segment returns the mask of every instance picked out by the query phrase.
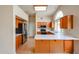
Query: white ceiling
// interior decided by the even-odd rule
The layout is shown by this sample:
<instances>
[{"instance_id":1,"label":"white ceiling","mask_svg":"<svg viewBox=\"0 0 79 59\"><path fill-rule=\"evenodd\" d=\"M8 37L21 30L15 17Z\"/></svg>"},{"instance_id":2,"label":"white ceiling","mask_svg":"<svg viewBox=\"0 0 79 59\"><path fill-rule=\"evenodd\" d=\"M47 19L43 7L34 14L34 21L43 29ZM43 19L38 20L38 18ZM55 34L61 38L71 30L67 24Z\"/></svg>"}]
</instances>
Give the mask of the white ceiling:
<instances>
[{"instance_id":1,"label":"white ceiling","mask_svg":"<svg viewBox=\"0 0 79 59\"><path fill-rule=\"evenodd\" d=\"M43 15L49 16L47 15L53 15L53 14L56 10L58 7L58 5L48 5L47 10L45 11L39 12L35 12L33 5L19 5L21 8L22 9L27 13L30 15L32 15L36 13L40 13L38 14Z\"/></svg>"}]
</instances>

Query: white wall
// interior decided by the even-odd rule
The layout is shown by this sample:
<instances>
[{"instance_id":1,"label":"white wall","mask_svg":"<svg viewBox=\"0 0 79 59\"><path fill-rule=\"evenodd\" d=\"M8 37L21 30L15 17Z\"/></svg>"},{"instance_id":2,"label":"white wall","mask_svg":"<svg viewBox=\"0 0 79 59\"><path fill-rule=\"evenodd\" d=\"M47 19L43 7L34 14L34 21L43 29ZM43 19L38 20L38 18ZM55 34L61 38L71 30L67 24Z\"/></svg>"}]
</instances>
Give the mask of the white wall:
<instances>
[{"instance_id":1,"label":"white wall","mask_svg":"<svg viewBox=\"0 0 79 59\"><path fill-rule=\"evenodd\" d=\"M28 20L28 14L27 14L18 6L14 5L13 8L14 14L26 20Z\"/></svg>"},{"instance_id":2,"label":"white wall","mask_svg":"<svg viewBox=\"0 0 79 59\"><path fill-rule=\"evenodd\" d=\"M23 12L18 6L6 5L3 6L2 4L0 7L0 55L1 53L5 54L3 53L8 54L9 52L9 54L13 53L11 54L16 53L16 49L15 51L16 47L15 49L16 44L15 46L16 41L15 38L16 40L15 31L15 23L16 25L15 21L15 17L16 15L21 17L22 18L26 20L28 20L28 15Z\"/></svg>"},{"instance_id":3,"label":"white wall","mask_svg":"<svg viewBox=\"0 0 79 59\"><path fill-rule=\"evenodd\" d=\"M43 16L45 15L41 16L43 14L36 13L36 22L50 22L51 20L52 19L48 16Z\"/></svg>"},{"instance_id":4,"label":"white wall","mask_svg":"<svg viewBox=\"0 0 79 59\"><path fill-rule=\"evenodd\" d=\"M36 22L36 20L35 17L33 17L33 15L29 17L29 24L28 25L30 26L28 27L29 28L29 33L28 33L29 37L34 37L35 34L35 32L36 31L35 28L36 28L36 25L35 25L36 23L35 22ZM35 15L34 16L35 16Z\"/></svg>"},{"instance_id":5,"label":"white wall","mask_svg":"<svg viewBox=\"0 0 79 59\"><path fill-rule=\"evenodd\" d=\"M1 4L0 9L0 54L3 53L7 53L5 54L11 53L15 53L15 49L13 43L13 39L14 41L13 36L13 10L12 6L9 5L8 7L8 5L4 6L6 5L2 6Z\"/></svg>"}]
</instances>

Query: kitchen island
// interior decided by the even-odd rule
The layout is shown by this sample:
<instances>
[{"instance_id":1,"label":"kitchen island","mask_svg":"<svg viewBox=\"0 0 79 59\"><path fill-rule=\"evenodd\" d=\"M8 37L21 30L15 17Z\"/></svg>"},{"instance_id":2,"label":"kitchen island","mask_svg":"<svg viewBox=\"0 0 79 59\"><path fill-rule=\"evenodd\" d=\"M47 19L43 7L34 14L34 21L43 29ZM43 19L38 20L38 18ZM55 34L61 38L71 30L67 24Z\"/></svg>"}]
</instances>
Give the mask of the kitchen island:
<instances>
[{"instance_id":1,"label":"kitchen island","mask_svg":"<svg viewBox=\"0 0 79 59\"><path fill-rule=\"evenodd\" d=\"M73 53L74 49L74 40L75 40L77 39L69 36L63 35L58 35L54 34L56 35L36 35L35 38L35 53Z\"/></svg>"}]
</instances>

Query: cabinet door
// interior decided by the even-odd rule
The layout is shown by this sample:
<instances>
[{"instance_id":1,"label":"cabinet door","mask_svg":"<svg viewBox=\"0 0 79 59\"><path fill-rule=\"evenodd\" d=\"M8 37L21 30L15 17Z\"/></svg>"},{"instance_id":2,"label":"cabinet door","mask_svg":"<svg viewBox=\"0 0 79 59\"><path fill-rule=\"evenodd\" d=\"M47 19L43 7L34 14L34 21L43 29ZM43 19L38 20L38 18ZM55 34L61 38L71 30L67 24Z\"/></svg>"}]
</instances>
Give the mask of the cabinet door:
<instances>
[{"instance_id":1,"label":"cabinet door","mask_svg":"<svg viewBox=\"0 0 79 59\"><path fill-rule=\"evenodd\" d=\"M19 47L22 43L22 35L20 35L19 38Z\"/></svg>"},{"instance_id":2,"label":"cabinet door","mask_svg":"<svg viewBox=\"0 0 79 59\"><path fill-rule=\"evenodd\" d=\"M64 17L60 19L60 27L64 29L67 29L68 25L67 27L68 23L67 16L64 16Z\"/></svg>"},{"instance_id":3,"label":"cabinet door","mask_svg":"<svg viewBox=\"0 0 79 59\"><path fill-rule=\"evenodd\" d=\"M20 36L16 36L16 49L18 49L22 43L22 35L18 35Z\"/></svg>"},{"instance_id":4,"label":"cabinet door","mask_svg":"<svg viewBox=\"0 0 79 59\"><path fill-rule=\"evenodd\" d=\"M64 43L64 52L67 53L73 53L73 41L71 40L65 40Z\"/></svg>"},{"instance_id":5,"label":"cabinet door","mask_svg":"<svg viewBox=\"0 0 79 59\"><path fill-rule=\"evenodd\" d=\"M63 53L64 49L63 51L63 40L50 40L50 53Z\"/></svg>"},{"instance_id":6,"label":"cabinet door","mask_svg":"<svg viewBox=\"0 0 79 59\"><path fill-rule=\"evenodd\" d=\"M18 49L19 45L19 40L17 35L16 40L16 51Z\"/></svg>"},{"instance_id":7,"label":"cabinet door","mask_svg":"<svg viewBox=\"0 0 79 59\"><path fill-rule=\"evenodd\" d=\"M63 29L73 29L73 15L67 15L69 16L65 16L60 19L60 27Z\"/></svg>"},{"instance_id":8,"label":"cabinet door","mask_svg":"<svg viewBox=\"0 0 79 59\"><path fill-rule=\"evenodd\" d=\"M16 16L16 28L18 28L19 20Z\"/></svg>"},{"instance_id":9,"label":"cabinet door","mask_svg":"<svg viewBox=\"0 0 79 59\"><path fill-rule=\"evenodd\" d=\"M48 22L48 28L52 28L52 22Z\"/></svg>"},{"instance_id":10,"label":"cabinet door","mask_svg":"<svg viewBox=\"0 0 79 59\"><path fill-rule=\"evenodd\" d=\"M68 16L68 27L69 29L73 29L73 15L69 15L71 16Z\"/></svg>"},{"instance_id":11,"label":"cabinet door","mask_svg":"<svg viewBox=\"0 0 79 59\"><path fill-rule=\"evenodd\" d=\"M19 23L23 23L22 19L20 17L16 16L16 28L18 28Z\"/></svg>"},{"instance_id":12,"label":"cabinet door","mask_svg":"<svg viewBox=\"0 0 79 59\"><path fill-rule=\"evenodd\" d=\"M36 40L35 43L35 53L49 53L49 40Z\"/></svg>"}]
</instances>

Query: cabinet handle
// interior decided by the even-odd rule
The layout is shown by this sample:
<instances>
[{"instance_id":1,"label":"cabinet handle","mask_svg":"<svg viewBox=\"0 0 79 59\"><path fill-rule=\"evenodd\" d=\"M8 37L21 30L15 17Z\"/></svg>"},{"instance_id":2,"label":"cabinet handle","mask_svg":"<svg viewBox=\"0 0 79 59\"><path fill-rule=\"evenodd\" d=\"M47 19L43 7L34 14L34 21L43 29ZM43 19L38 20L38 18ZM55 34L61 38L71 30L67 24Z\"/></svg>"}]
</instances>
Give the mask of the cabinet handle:
<instances>
[{"instance_id":1,"label":"cabinet handle","mask_svg":"<svg viewBox=\"0 0 79 59\"><path fill-rule=\"evenodd\" d=\"M54 40L55 42L57 41L55 40Z\"/></svg>"}]
</instances>

